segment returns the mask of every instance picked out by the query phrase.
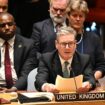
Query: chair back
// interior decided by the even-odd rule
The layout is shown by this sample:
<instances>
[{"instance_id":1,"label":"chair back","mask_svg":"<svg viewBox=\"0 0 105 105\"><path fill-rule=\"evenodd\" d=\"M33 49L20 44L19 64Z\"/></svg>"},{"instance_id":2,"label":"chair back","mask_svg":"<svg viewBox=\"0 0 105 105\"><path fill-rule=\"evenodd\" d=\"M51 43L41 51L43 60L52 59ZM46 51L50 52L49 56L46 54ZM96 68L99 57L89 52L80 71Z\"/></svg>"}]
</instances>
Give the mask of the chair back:
<instances>
[{"instance_id":1,"label":"chair back","mask_svg":"<svg viewBox=\"0 0 105 105\"><path fill-rule=\"evenodd\" d=\"M36 79L35 76L36 78L37 72L37 68L33 69L29 74L27 80L27 91L37 91L37 89L36 89L34 84Z\"/></svg>"}]
</instances>

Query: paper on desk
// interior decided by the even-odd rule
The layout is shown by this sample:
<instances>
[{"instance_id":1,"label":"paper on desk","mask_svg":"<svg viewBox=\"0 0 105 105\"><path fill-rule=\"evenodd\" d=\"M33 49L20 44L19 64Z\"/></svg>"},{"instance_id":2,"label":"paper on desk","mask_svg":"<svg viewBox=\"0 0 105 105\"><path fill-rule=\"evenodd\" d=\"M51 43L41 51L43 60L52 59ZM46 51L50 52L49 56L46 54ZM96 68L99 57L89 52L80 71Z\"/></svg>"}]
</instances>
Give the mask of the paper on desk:
<instances>
[{"instance_id":1,"label":"paper on desk","mask_svg":"<svg viewBox=\"0 0 105 105\"><path fill-rule=\"evenodd\" d=\"M59 92L76 92L76 86L77 88L77 89L81 87L82 87L83 75L81 75L71 78L64 78L58 75L57 74L56 83L55 84L57 89L61 91Z\"/></svg>"}]
</instances>

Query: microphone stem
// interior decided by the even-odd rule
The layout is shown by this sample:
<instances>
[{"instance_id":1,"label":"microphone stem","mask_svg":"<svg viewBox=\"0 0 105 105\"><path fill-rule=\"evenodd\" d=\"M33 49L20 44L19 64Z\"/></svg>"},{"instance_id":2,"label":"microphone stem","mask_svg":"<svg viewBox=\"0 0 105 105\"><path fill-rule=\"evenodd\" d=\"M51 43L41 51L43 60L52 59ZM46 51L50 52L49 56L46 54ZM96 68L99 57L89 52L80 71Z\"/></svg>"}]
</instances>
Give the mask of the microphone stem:
<instances>
[{"instance_id":1,"label":"microphone stem","mask_svg":"<svg viewBox=\"0 0 105 105\"><path fill-rule=\"evenodd\" d=\"M71 72L72 70L73 76L73 77L75 85L76 91L77 89L77 85L75 77L75 74L73 70L71 69L73 68L69 68L70 70Z\"/></svg>"}]
</instances>

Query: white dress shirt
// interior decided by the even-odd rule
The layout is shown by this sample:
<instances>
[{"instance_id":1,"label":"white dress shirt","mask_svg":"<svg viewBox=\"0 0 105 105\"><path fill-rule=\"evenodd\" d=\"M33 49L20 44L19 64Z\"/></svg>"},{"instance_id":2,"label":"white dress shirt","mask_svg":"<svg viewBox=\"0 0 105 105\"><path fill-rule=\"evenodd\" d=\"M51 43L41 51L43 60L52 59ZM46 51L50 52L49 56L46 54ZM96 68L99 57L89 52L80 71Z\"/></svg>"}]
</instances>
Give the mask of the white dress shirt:
<instances>
[{"instance_id":1,"label":"white dress shirt","mask_svg":"<svg viewBox=\"0 0 105 105\"><path fill-rule=\"evenodd\" d=\"M1 61L0 74L0 84L6 84L5 79L5 70L4 61L5 51L5 47L4 42L6 41L0 38L0 45L1 57ZM16 72L14 68L14 55L13 57L14 53L14 41L15 37L12 38L12 39L8 41L9 45L9 50L10 60L11 64L12 76L14 83L17 79L17 77Z\"/></svg>"}]
</instances>

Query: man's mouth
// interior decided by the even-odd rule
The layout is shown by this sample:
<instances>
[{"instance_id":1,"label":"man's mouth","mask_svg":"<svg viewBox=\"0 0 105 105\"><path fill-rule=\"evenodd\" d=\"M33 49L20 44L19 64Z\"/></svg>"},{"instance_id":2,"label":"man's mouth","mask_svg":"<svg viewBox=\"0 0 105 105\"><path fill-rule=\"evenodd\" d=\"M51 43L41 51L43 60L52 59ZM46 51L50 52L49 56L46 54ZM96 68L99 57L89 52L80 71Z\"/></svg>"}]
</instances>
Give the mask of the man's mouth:
<instances>
[{"instance_id":1,"label":"man's mouth","mask_svg":"<svg viewBox=\"0 0 105 105\"><path fill-rule=\"evenodd\" d=\"M65 52L63 53L69 54L72 52Z\"/></svg>"}]
</instances>

